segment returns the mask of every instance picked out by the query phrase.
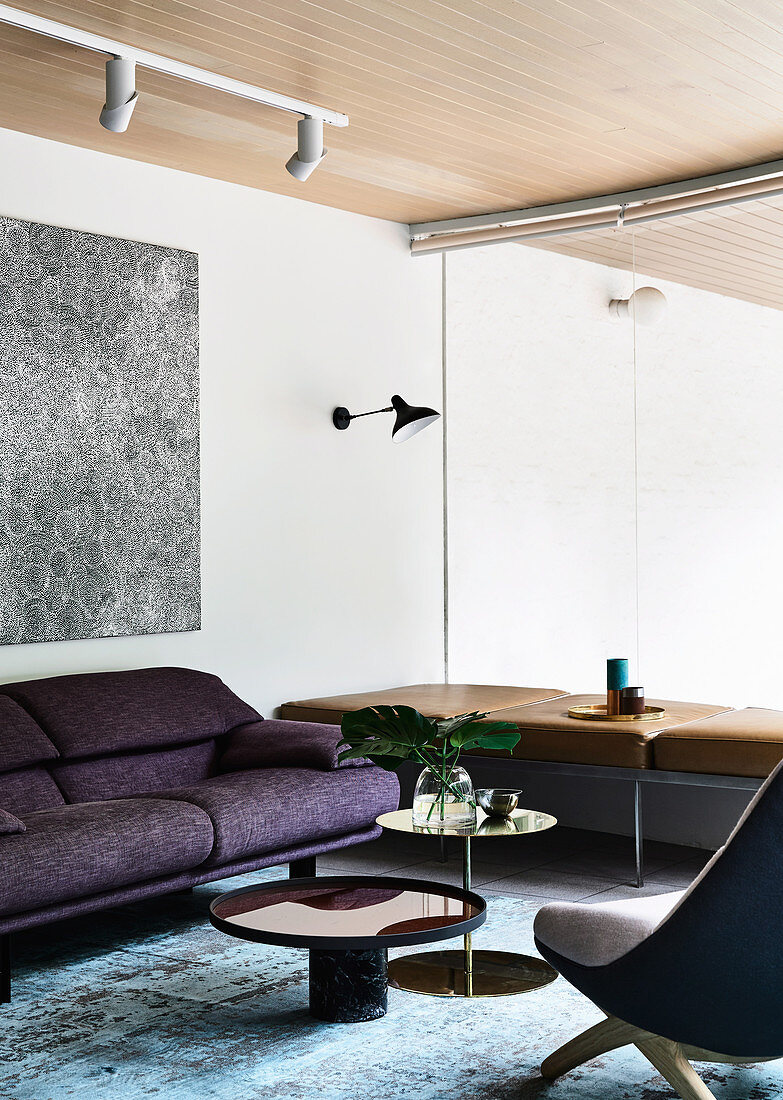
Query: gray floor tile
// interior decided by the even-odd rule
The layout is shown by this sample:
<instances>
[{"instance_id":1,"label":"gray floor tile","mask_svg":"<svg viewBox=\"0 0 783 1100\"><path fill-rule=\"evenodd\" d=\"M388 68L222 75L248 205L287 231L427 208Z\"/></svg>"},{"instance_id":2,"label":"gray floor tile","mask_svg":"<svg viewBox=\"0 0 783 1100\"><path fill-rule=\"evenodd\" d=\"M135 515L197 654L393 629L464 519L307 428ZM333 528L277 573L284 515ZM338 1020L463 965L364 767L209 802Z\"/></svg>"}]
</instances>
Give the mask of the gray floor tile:
<instances>
[{"instance_id":1,"label":"gray floor tile","mask_svg":"<svg viewBox=\"0 0 783 1100\"><path fill-rule=\"evenodd\" d=\"M407 868L418 861L409 854L402 852L390 855L382 855L346 849L325 854L317 861L318 874L325 874L330 871L337 873L374 874L386 874Z\"/></svg>"},{"instance_id":2,"label":"gray floor tile","mask_svg":"<svg viewBox=\"0 0 783 1100\"><path fill-rule=\"evenodd\" d=\"M633 852L620 853L602 850L586 851L554 861L549 865L552 869L570 873L594 875L618 883L631 879L635 880L636 874L635 856ZM645 852L644 864L645 874L650 874L661 870L668 865L666 861L650 856Z\"/></svg>"},{"instance_id":3,"label":"gray floor tile","mask_svg":"<svg viewBox=\"0 0 783 1100\"><path fill-rule=\"evenodd\" d=\"M461 862L451 861L445 865L437 861L430 861L413 865L404 869L404 877L419 878L427 881L440 882L462 887L463 877ZM497 878L497 868L478 868L472 865L472 887L476 888L488 882Z\"/></svg>"},{"instance_id":4,"label":"gray floor tile","mask_svg":"<svg viewBox=\"0 0 783 1100\"><path fill-rule=\"evenodd\" d=\"M701 866L688 862L671 865L646 876L646 881L653 883L662 883L679 888L687 888L700 872Z\"/></svg>"},{"instance_id":5,"label":"gray floor tile","mask_svg":"<svg viewBox=\"0 0 783 1100\"><path fill-rule=\"evenodd\" d=\"M549 865L506 877L491 880L484 884L489 891L497 890L509 894L522 894L561 900L582 900L607 889L607 880L596 876L566 873L552 870Z\"/></svg>"},{"instance_id":6,"label":"gray floor tile","mask_svg":"<svg viewBox=\"0 0 783 1100\"><path fill-rule=\"evenodd\" d=\"M665 883L654 883L649 881L641 888L637 888L631 885L618 885L593 896L588 900L592 903L639 899L643 897L656 896L668 893L677 892L677 888Z\"/></svg>"}]
</instances>

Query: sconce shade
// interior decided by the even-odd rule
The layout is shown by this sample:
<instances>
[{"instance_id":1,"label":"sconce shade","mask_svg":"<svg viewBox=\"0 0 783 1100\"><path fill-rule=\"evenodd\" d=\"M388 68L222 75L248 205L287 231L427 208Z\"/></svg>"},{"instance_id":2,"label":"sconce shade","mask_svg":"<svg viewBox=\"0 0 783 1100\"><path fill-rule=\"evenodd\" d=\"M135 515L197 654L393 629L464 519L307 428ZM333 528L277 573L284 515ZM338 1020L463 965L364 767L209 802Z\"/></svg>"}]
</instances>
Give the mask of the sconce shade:
<instances>
[{"instance_id":1,"label":"sconce shade","mask_svg":"<svg viewBox=\"0 0 783 1100\"><path fill-rule=\"evenodd\" d=\"M440 414L431 408L411 406L398 395L394 395L391 399L391 404L396 414L395 422L392 431L392 439L396 444L407 440L417 433L431 424L439 418Z\"/></svg>"},{"instance_id":2,"label":"sconce shade","mask_svg":"<svg viewBox=\"0 0 783 1100\"><path fill-rule=\"evenodd\" d=\"M667 300L663 292L651 286L642 286L632 293L628 299L613 299L610 303L609 309L616 317L633 319L640 325L653 325L662 318L665 313L667 305Z\"/></svg>"}]
</instances>

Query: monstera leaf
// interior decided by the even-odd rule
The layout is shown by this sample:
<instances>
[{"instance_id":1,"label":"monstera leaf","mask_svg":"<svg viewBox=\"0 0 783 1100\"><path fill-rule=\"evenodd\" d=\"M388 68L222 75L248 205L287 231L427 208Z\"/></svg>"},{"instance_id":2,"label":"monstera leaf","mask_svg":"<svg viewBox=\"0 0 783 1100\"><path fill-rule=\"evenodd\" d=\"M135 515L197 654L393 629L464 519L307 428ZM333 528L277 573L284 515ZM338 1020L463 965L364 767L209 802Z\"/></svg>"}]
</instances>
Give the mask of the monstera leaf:
<instances>
[{"instance_id":1,"label":"monstera leaf","mask_svg":"<svg viewBox=\"0 0 783 1100\"><path fill-rule=\"evenodd\" d=\"M404 706L395 707L378 705L343 715L341 726L343 738L338 747L348 745L347 749L338 755L339 762L366 757L388 770L394 770L403 759L420 759L417 750L423 750L437 738L437 730L434 724L413 708Z\"/></svg>"},{"instance_id":2,"label":"monstera leaf","mask_svg":"<svg viewBox=\"0 0 783 1100\"><path fill-rule=\"evenodd\" d=\"M486 722L473 721L462 726L452 733L449 739L451 744L460 750L476 748L511 751L519 741L521 737L519 730L513 723L500 721Z\"/></svg>"},{"instance_id":3,"label":"monstera leaf","mask_svg":"<svg viewBox=\"0 0 783 1100\"><path fill-rule=\"evenodd\" d=\"M431 756L453 764L463 749L476 748L511 750L520 739L519 731L512 722L480 722L487 715L477 712L436 720L429 719L413 708L405 706L392 707L380 705L345 714L341 722L342 739L338 747L348 746L339 756L339 761L366 758L388 770L395 770L404 759L413 759L431 765Z\"/></svg>"}]
</instances>

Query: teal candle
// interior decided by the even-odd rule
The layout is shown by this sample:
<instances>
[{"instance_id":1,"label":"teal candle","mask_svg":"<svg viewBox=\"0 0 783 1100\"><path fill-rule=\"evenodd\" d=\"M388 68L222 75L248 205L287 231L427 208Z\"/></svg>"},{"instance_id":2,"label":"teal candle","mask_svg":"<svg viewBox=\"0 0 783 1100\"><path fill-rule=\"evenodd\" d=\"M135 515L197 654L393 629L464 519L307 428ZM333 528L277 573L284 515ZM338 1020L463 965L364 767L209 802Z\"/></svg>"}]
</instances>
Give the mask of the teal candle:
<instances>
[{"instance_id":1,"label":"teal candle","mask_svg":"<svg viewBox=\"0 0 783 1100\"><path fill-rule=\"evenodd\" d=\"M607 660L607 691L619 691L628 685L629 680L628 665L628 660L623 658L611 658Z\"/></svg>"}]
</instances>

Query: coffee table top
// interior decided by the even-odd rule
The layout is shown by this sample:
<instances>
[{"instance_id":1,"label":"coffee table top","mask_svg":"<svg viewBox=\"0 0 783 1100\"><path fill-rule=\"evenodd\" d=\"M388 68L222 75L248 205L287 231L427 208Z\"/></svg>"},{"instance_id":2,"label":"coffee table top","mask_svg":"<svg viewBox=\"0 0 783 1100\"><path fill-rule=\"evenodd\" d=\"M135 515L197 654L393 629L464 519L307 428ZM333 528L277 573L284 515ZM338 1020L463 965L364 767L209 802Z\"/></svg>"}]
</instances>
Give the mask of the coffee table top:
<instances>
[{"instance_id":1,"label":"coffee table top","mask_svg":"<svg viewBox=\"0 0 783 1100\"><path fill-rule=\"evenodd\" d=\"M240 889L221 895L210 904L210 921L219 930L231 935L256 942L328 950L375 949L432 942L466 934L483 924L486 918L486 902L478 895L455 886L405 878L370 876L326 876L314 878L284 880Z\"/></svg>"},{"instance_id":2,"label":"coffee table top","mask_svg":"<svg viewBox=\"0 0 783 1100\"><path fill-rule=\"evenodd\" d=\"M534 810L517 809L506 818L491 817L477 807L477 819L475 827L462 826L445 827L413 825L412 809L403 809L382 814L376 819L376 823L384 828L399 831L424 835L447 835L469 837L502 837L519 836L543 831L557 825L557 820L554 816Z\"/></svg>"}]
</instances>

